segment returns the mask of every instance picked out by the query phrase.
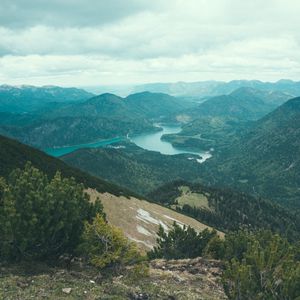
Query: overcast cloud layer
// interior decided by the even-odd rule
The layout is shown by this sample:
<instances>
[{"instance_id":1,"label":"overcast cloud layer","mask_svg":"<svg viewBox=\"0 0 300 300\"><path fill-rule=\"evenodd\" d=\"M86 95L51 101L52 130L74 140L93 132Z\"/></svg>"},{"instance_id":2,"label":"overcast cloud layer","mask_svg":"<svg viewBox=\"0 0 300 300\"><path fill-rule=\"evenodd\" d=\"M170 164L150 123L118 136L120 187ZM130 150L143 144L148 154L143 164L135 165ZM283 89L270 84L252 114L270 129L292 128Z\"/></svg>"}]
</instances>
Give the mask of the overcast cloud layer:
<instances>
[{"instance_id":1,"label":"overcast cloud layer","mask_svg":"<svg viewBox=\"0 0 300 300\"><path fill-rule=\"evenodd\" d=\"M150 82L190 81L210 80L255 79L272 81L284 78L300 80L300 0L253 0L249 1L233 0L64 0L1 0L0 7L0 83L41 85L48 84L75 86L118 84L130 84Z\"/></svg>"}]
</instances>

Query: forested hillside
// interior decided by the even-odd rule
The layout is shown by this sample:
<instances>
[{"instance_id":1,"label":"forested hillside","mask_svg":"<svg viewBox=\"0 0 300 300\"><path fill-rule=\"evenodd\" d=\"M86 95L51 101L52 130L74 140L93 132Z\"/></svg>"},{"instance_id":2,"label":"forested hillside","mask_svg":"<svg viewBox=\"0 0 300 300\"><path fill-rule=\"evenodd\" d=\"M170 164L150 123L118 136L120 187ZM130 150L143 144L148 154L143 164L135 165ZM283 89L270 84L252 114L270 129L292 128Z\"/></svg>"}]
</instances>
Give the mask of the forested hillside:
<instances>
[{"instance_id":1,"label":"forested hillside","mask_svg":"<svg viewBox=\"0 0 300 300\"><path fill-rule=\"evenodd\" d=\"M224 151L215 156L203 166L210 182L213 184L231 186L250 193L263 196L274 200L288 206L298 208L300 204L299 200L300 166L299 158L300 148L300 98L296 98L290 100L268 115L255 123Z\"/></svg>"}]
</instances>

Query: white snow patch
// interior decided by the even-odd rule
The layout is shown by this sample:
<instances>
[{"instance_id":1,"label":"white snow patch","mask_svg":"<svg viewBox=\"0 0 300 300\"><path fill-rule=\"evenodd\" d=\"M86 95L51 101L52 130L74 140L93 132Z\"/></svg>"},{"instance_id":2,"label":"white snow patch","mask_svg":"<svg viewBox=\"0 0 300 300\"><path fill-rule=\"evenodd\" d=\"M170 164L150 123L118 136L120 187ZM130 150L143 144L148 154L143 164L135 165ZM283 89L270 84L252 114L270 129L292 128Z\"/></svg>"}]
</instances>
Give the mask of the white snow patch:
<instances>
[{"instance_id":1,"label":"white snow patch","mask_svg":"<svg viewBox=\"0 0 300 300\"><path fill-rule=\"evenodd\" d=\"M147 236L152 236L151 232L150 232L145 228L139 225L137 225L137 227L136 227L138 232Z\"/></svg>"},{"instance_id":2,"label":"white snow patch","mask_svg":"<svg viewBox=\"0 0 300 300\"><path fill-rule=\"evenodd\" d=\"M160 220L158 220L151 216L149 212L142 209L138 209L137 211L138 215L137 214L136 218L146 223L147 224L151 223L156 225L160 225L166 230L168 230L169 229L167 225L165 224Z\"/></svg>"},{"instance_id":3,"label":"white snow patch","mask_svg":"<svg viewBox=\"0 0 300 300\"><path fill-rule=\"evenodd\" d=\"M163 215L164 217L168 219L176 222L178 226L179 225L182 229L184 225L186 225L176 219L171 217L167 215Z\"/></svg>"}]
</instances>

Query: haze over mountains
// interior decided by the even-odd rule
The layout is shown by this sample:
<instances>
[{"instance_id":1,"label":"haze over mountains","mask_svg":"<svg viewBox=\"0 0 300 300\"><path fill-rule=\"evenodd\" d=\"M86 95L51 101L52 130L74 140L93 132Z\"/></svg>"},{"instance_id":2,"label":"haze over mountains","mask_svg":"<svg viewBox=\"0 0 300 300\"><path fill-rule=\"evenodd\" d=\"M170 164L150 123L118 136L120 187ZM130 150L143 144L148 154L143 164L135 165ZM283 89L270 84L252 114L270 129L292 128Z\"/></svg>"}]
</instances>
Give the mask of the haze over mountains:
<instances>
[{"instance_id":1,"label":"haze over mountains","mask_svg":"<svg viewBox=\"0 0 300 300\"><path fill-rule=\"evenodd\" d=\"M241 87L248 87L264 91L278 91L289 94L292 96L296 96L300 94L300 82L289 80L282 79L276 82L265 82L257 80L235 80L227 82L221 81L210 81L188 82L166 83L155 83L140 85L133 88L133 92L145 91L166 93L175 96L195 97L199 98L215 96L225 94L230 94L235 90Z\"/></svg>"}]
</instances>

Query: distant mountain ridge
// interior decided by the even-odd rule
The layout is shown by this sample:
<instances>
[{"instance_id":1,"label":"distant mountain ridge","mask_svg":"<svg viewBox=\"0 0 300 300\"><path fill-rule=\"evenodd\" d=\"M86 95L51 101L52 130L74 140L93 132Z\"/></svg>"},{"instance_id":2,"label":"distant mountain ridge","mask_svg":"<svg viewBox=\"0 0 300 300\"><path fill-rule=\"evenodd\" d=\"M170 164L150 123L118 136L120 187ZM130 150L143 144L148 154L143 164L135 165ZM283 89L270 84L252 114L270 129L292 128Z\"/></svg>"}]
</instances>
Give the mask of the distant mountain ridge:
<instances>
[{"instance_id":1,"label":"distant mountain ridge","mask_svg":"<svg viewBox=\"0 0 300 300\"><path fill-rule=\"evenodd\" d=\"M193 118L193 119L206 116L216 117L237 118L243 120L254 120L262 117L292 97L291 95L281 92L268 92L246 87L241 87L234 91L228 95L223 95L212 97L197 106L185 111L185 113Z\"/></svg>"},{"instance_id":2,"label":"distant mountain ridge","mask_svg":"<svg viewBox=\"0 0 300 300\"><path fill-rule=\"evenodd\" d=\"M180 100L168 95L145 92L129 96L124 98L108 93L93 97L83 101L70 104L65 104L56 108L41 113L37 118L33 117L33 122L26 123L25 126L15 126L21 122L25 123L24 116L10 116L6 117L8 123L0 125L0 133L17 139L27 144L40 148L46 148L56 146L74 145L84 143L93 142L97 140L112 138L129 134L136 134L148 131L154 131L159 130L153 126L153 122L161 121L165 117L175 114L184 108ZM16 122L14 125L11 120Z\"/></svg>"},{"instance_id":3,"label":"distant mountain ridge","mask_svg":"<svg viewBox=\"0 0 300 300\"><path fill-rule=\"evenodd\" d=\"M0 111L5 112L16 112L20 113L33 111L47 107L52 102L56 103L73 102L82 101L92 97L94 94L88 92L82 89L74 88L66 88L55 86L45 86L41 87L31 86L18 86L0 85Z\"/></svg>"},{"instance_id":4,"label":"distant mountain ridge","mask_svg":"<svg viewBox=\"0 0 300 300\"><path fill-rule=\"evenodd\" d=\"M154 92L160 92L169 94L175 96L205 97L222 95L223 94L230 94L235 90L241 87L248 87L261 90L268 91L278 91L290 94L293 97L300 96L300 81L298 82L290 80L282 79L276 82L265 82L257 80L235 80L227 82L221 81L210 81L188 82L162 83L152 83L148 84L138 85L134 87L133 92L147 91Z\"/></svg>"}]
</instances>

